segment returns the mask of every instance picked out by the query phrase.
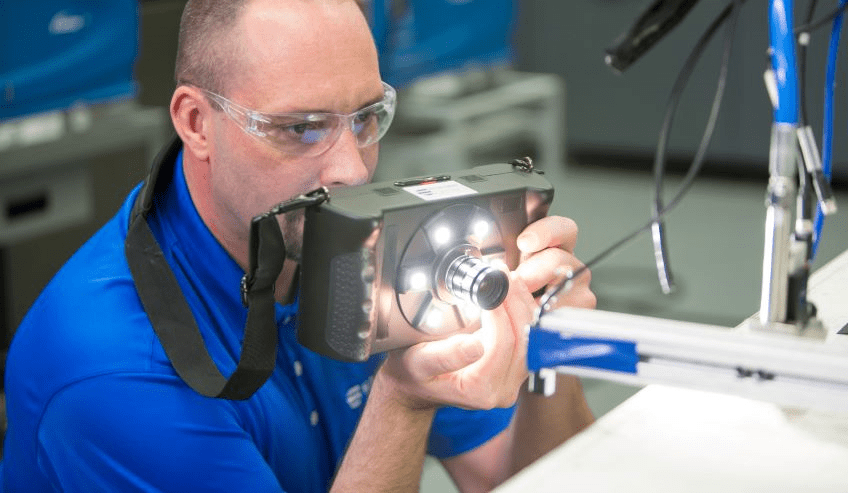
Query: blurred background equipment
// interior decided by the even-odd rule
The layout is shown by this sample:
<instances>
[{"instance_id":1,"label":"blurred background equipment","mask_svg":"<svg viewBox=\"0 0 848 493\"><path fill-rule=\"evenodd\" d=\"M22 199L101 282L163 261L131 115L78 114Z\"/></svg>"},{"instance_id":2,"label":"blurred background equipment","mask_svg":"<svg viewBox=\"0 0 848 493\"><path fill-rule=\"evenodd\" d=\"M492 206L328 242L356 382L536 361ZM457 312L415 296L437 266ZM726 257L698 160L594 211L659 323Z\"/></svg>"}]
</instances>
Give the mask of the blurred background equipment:
<instances>
[{"instance_id":1,"label":"blurred background equipment","mask_svg":"<svg viewBox=\"0 0 848 493\"><path fill-rule=\"evenodd\" d=\"M138 50L138 25L137 2L132 0L102 1L43 0L37 3L19 2L4 2L3 14L0 18L0 46L4 47L0 73L2 77L3 103L0 107L0 120L65 108L78 104L128 99L135 95L136 84L133 78L133 68Z\"/></svg>"},{"instance_id":2,"label":"blurred background equipment","mask_svg":"<svg viewBox=\"0 0 848 493\"><path fill-rule=\"evenodd\" d=\"M36 2L3 2L0 6L0 159L0 317L4 354L13 330L47 281L81 243L112 215L131 187L137 183L168 133L166 109L144 107L137 102L138 84L134 72L139 53L139 3L135 0L47 0Z\"/></svg>"},{"instance_id":3,"label":"blurred background equipment","mask_svg":"<svg viewBox=\"0 0 848 493\"><path fill-rule=\"evenodd\" d=\"M379 177L385 179L427 174L515 158L512 148L517 145L532 144L535 160L545 169L560 164L564 157L565 117L565 87L560 77L549 74L522 72L514 69L515 57L514 38L520 2L513 0L374 0L369 4L373 34L379 51L382 77L399 90L399 104L394 124L382 148L382 162L391 164L378 169ZM492 150L502 150L501 154L493 155ZM481 153L489 153L486 158L479 157Z\"/></svg>"},{"instance_id":4,"label":"blurred background equipment","mask_svg":"<svg viewBox=\"0 0 848 493\"><path fill-rule=\"evenodd\" d=\"M380 57L380 69L385 81L398 88L407 87L422 78L445 73L507 64L513 61L512 39L519 3L513 0L372 0L370 5L372 30Z\"/></svg>"}]
</instances>

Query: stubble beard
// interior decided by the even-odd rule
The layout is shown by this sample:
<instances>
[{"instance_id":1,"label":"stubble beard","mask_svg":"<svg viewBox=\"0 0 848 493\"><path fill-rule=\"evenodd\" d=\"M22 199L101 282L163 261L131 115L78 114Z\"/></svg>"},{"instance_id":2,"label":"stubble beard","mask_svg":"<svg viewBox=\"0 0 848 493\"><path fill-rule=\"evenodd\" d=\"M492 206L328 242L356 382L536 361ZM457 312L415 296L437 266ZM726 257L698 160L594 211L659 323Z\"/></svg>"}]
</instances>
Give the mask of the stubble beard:
<instances>
[{"instance_id":1,"label":"stubble beard","mask_svg":"<svg viewBox=\"0 0 848 493\"><path fill-rule=\"evenodd\" d=\"M281 229L286 249L285 258L300 263L302 258L303 234L305 215L303 209L298 209L283 214L281 224Z\"/></svg>"}]
</instances>

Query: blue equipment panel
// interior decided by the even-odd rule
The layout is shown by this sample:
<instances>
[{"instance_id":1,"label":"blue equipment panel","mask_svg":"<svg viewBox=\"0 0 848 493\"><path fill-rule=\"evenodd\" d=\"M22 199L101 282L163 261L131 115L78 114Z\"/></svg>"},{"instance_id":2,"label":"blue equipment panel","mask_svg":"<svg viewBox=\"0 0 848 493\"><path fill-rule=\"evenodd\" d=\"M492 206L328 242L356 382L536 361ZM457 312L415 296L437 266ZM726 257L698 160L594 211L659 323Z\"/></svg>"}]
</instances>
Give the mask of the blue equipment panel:
<instances>
[{"instance_id":1,"label":"blue equipment panel","mask_svg":"<svg viewBox=\"0 0 848 493\"><path fill-rule=\"evenodd\" d=\"M379 51L382 76L389 83L399 88L404 87L420 77L471 67L479 67L511 62L513 57L512 42L513 29L517 13L517 1L510 0L373 0L371 16L372 30Z\"/></svg>"},{"instance_id":2,"label":"blue equipment panel","mask_svg":"<svg viewBox=\"0 0 848 493\"><path fill-rule=\"evenodd\" d=\"M0 2L0 121L29 114L68 107L76 103L92 103L133 97L136 92L133 71L139 45L138 0L40 0L34 2L16 1Z\"/></svg>"}]
</instances>

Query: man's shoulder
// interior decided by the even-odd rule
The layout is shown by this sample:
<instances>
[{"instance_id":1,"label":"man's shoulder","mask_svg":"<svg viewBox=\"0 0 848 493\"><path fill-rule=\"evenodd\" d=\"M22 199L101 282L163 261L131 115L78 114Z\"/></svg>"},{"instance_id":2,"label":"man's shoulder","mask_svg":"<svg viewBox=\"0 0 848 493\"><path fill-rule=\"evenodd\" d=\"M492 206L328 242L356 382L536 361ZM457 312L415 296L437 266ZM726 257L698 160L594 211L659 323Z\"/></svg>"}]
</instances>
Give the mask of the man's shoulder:
<instances>
[{"instance_id":1,"label":"man's shoulder","mask_svg":"<svg viewBox=\"0 0 848 493\"><path fill-rule=\"evenodd\" d=\"M83 245L63 266L45 288L31 308L22 324L21 329L33 324L41 327L48 321L53 325L64 328L77 327L75 333L91 331L116 319L127 321L125 317L140 308L139 304L133 302L137 297L134 284L124 253L125 230L120 224L122 217L119 215L112 219Z\"/></svg>"},{"instance_id":2,"label":"man's shoulder","mask_svg":"<svg viewBox=\"0 0 848 493\"><path fill-rule=\"evenodd\" d=\"M137 294L123 252L123 230L120 214L108 223L77 251L47 285L29 311L14 335L7 360L7 372L10 379L23 375L29 375L29 384L40 386L39 393L48 393L74 380L99 374L120 371L150 371L152 363L154 334ZM32 375L38 375L40 382L33 381Z\"/></svg>"}]
</instances>

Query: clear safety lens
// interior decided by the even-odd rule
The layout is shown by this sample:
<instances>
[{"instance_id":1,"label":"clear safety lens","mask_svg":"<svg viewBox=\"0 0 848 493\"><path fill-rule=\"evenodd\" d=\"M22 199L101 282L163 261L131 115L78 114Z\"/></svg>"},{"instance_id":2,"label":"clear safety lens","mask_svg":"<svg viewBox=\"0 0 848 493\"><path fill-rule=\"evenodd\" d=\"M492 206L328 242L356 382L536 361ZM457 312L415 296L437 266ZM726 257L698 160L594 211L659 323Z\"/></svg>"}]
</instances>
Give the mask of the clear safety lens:
<instances>
[{"instance_id":1,"label":"clear safety lens","mask_svg":"<svg viewBox=\"0 0 848 493\"><path fill-rule=\"evenodd\" d=\"M204 91L215 102L235 121L241 125L244 131L261 139L287 154L309 157L317 156L328 150L334 144L345 129L349 129L356 137L358 147L366 147L379 141L386 133L394 116L396 100L396 92L390 85L383 83L384 95L381 101L347 115L328 113L291 113L273 114L263 113L248 109L212 92Z\"/></svg>"}]
</instances>

